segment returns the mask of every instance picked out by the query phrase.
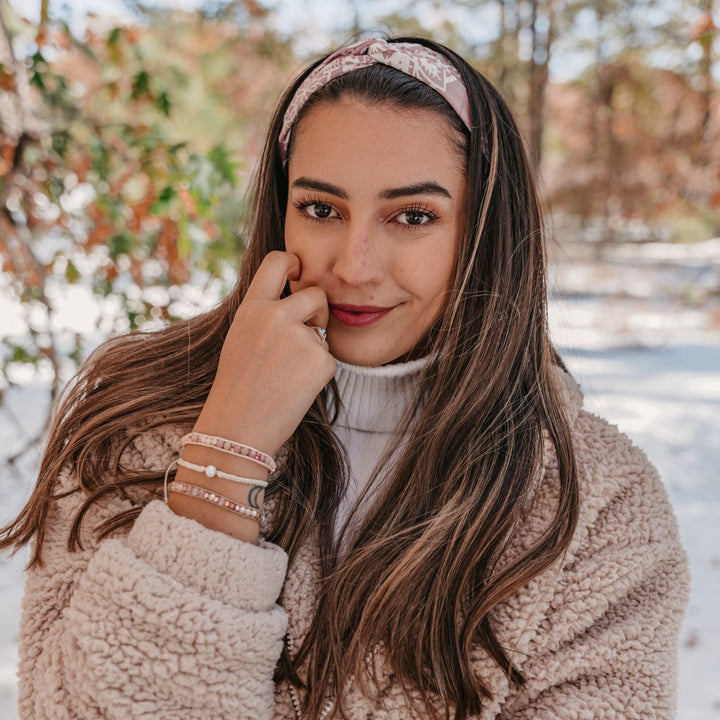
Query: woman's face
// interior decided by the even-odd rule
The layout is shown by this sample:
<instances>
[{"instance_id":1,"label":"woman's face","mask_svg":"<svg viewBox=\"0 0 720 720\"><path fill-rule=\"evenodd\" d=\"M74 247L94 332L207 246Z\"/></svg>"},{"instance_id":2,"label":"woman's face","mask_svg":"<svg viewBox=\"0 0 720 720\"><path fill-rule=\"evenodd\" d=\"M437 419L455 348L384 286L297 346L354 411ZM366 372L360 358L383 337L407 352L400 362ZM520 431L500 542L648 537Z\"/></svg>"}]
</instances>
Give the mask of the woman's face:
<instances>
[{"instance_id":1,"label":"woman's face","mask_svg":"<svg viewBox=\"0 0 720 720\"><path fill-rule=\"evenodd\" d=\"M431 110L409 111L387 105L346 99L313 107L294 130L293 150L289 162L289 188L285 230L286 250L301 258L301 277L290 284L292 292L308 286L318 286L326 293L330 312L327 337L331 353L342 362L367 366L381 365L419 353L429 330L445 307L453 273L461 229L465 182L464 161L452 138L458 134L441 115Z\"/></svg>"}]
</instances>

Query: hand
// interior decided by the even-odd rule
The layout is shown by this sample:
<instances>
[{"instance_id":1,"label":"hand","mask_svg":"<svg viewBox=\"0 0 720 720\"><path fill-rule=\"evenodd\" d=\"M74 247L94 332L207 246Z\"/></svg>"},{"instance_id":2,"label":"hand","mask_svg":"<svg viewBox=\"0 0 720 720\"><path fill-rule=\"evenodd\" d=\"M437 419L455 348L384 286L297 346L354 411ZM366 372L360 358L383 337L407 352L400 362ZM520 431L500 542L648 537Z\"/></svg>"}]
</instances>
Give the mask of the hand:
<instances>
[{"instance_id":1,"label":"hand","mask_svg":"<svg viewBox=\"0 0 720 720\"><path fill-rule=\"evenodd\" d=\"M215 379L195 427L197 431L239 441L274 455L292 434L317 396L335 374L336 362L311 326L327 327L329 313L326 295L319 287L306 287L281 300L280 296L287 280L298 280L301 271L300 258L290 253L275 251L266 256L259 268L234 319L223 346Z\"/></svg>"}]
</instances>

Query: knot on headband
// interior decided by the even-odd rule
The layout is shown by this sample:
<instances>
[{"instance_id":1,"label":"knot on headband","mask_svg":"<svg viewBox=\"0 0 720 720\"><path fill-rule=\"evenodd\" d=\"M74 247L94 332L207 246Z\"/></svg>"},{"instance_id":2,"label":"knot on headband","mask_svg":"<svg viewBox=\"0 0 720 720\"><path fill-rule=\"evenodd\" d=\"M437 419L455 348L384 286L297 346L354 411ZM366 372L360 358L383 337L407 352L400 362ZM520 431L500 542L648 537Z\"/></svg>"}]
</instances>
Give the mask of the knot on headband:
<instances>
[{"instance_id":1,"label":"knot on headband","mask_svg":"<svg viewBox=\"0 0 720 720\"><path fill-rule=\"evenodd\" d=\"M439 93L452 107L467 127L471 128L469 104L466 88L456 68L442 55L422 45L413 43L391 43L379 38L369 38L342 48L331 55L315 68L301 84L293 97L284 118L279 138L279 146L282 162L286 163L291 132L301 110L312 94L333 79L356 70L376 64L385 64L421 81Z\"/></svg>"}]
</instances>

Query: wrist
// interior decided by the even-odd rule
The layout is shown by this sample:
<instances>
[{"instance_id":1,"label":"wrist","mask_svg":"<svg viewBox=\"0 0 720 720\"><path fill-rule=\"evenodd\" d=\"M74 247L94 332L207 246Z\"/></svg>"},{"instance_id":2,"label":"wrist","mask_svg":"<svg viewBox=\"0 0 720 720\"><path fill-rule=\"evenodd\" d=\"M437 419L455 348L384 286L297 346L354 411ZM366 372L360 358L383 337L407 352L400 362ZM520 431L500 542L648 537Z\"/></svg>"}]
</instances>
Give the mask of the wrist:
<instances>
[{"instance_id":1,"label":"wrist","mask_svg":"<svg viewBox=\"0 0 720 720\"><path fill-rule=\"evenodd\" d=\"M264 498L264 490L269 472L275 465L273 458L249 446L221 437L193 431L183 437L181 455L174 464L177 468L174 480L168 487L166 477L166 498L170 509L179 514L196 520L206 527L249 542L257 542Z\"/></svg>"},{"instance_id":2,"label":"wrist","mask_svg":"<svg viewBox=\"0 0 720 720\"><path fill-rule=\"evenodd\" d=\"M228 416L226 411L214 411L208 408L209 400L204 407L193 428L193 432L219 437L248 445L270 456L274 456L282 445L283 440L278 440L268 428L268 423L260 422L256 419L249 421L245 421L236 417Z\"/></svg>"},{"instance_id":3,"label":"wrist","mask_svg":"<svg viewBox=\"0 0 720 720\"><path fill-rule=\"evenodd\" d=\"M167 503L169 508L176 514L196 521L208 529L220 532L240 540L254 544L258 544L259 534L259 521L249 518L244 518L228 511L221 507L210 504L198 499L177 493L170 493Z\"/></svg>"}]
</instances>

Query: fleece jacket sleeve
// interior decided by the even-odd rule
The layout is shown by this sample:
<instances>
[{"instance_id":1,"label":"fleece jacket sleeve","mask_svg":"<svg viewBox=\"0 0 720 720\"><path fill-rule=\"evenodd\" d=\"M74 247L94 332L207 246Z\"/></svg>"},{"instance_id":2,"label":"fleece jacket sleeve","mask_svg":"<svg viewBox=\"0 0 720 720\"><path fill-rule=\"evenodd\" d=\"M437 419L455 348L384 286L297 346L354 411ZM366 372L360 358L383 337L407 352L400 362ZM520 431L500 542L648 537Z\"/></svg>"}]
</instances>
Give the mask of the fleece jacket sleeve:
<instances>
[{"instance_id":1,"label":"fleece jacket sleeve","mask_svg":"<svg viewBox=\"0 0 720 720\"><path fill-rule=\"evenodd\" d=\"M504 720L596 719L639 720L675 718L678 635L689 592L688 560L679 540L676 520L659 477L642 452L605 422L586 414L579 421L587 426L577 449L581 462L583 504L576 540L566 558L523 668L526 681L499 716Z\"/></svg>"},{"instance_id":2,"label":"fleece jacket sleeve","mask_svg":"<svg viewBox=\"0 0 720 720\"><path fill-rule=\"evenodd\" d=\"M101 541L98 546L70 554L65 545L67 520L77 507L65 498L54 511L44 549L45 566L29 571L23 607L20 667L20 714L22 718L125 718L252 718L258 720L273 717L273 672L281 652L286 626L286 614L276 603L286 572L286 555L270 544L255 546L207 529L194 521L174 514L163 502L151 501L142 511L128 535Z\"/></svg>"}]
</instances>

